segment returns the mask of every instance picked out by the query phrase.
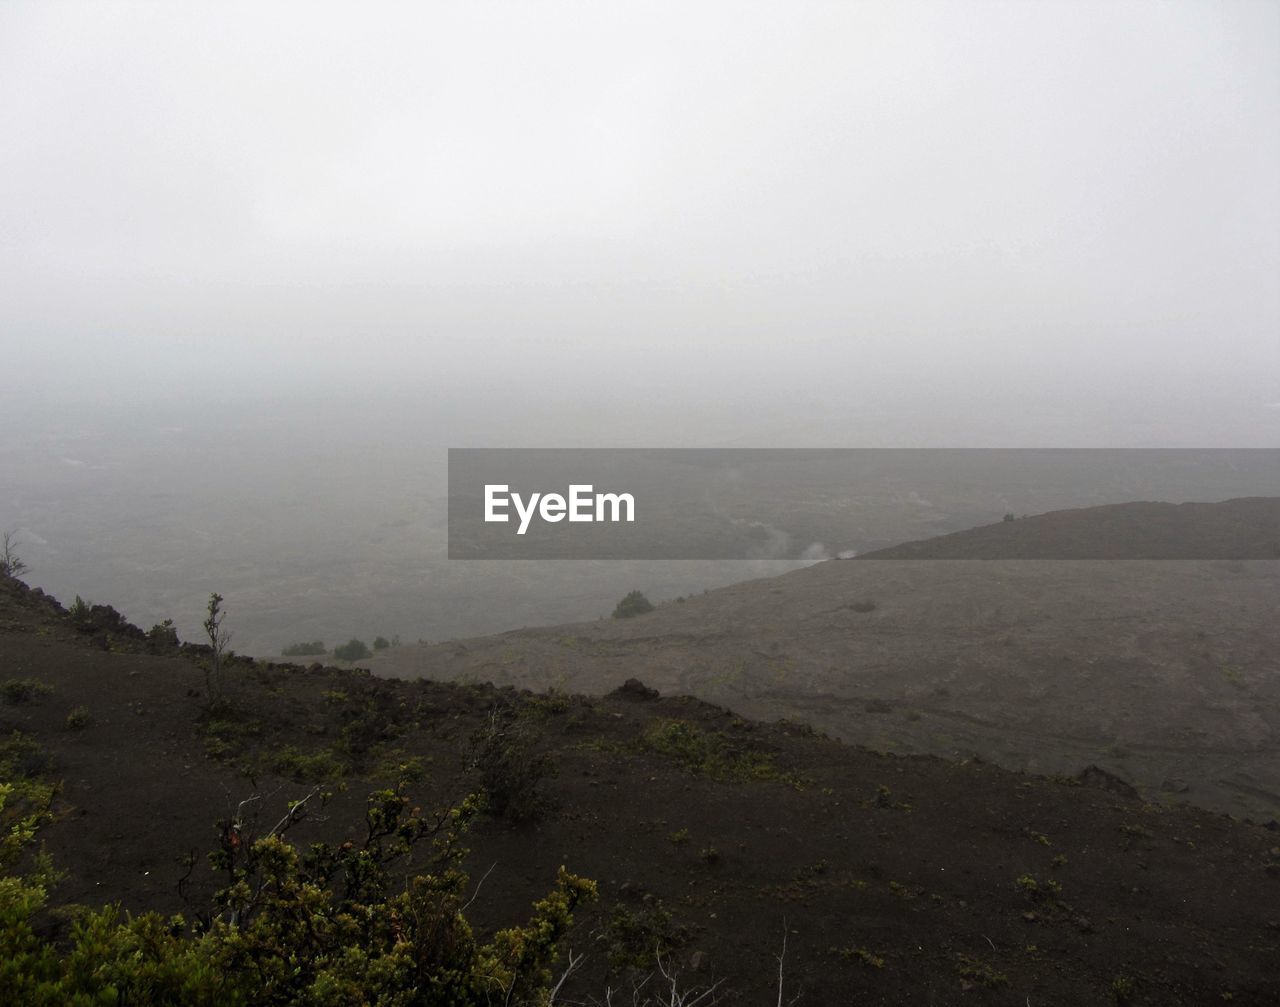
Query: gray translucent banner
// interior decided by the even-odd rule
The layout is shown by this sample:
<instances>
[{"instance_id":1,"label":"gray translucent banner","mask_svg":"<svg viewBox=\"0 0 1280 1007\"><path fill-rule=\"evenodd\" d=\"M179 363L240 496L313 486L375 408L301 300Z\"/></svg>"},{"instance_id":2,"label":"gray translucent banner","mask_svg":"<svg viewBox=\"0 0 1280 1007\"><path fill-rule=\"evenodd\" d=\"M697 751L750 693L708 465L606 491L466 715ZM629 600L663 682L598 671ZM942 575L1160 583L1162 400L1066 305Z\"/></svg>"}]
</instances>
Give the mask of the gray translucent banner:
<instances>
[{"instance_id":1,"label":"gray translucent banner","mask_svg":"<svg viewBox=\"0 0 1280 1007\"><path fill-rule=\"evenodd\" d=\"M1280 449L449 449L449 559L1062 559L1280 559Z\"/></svg>"}]
</instances>

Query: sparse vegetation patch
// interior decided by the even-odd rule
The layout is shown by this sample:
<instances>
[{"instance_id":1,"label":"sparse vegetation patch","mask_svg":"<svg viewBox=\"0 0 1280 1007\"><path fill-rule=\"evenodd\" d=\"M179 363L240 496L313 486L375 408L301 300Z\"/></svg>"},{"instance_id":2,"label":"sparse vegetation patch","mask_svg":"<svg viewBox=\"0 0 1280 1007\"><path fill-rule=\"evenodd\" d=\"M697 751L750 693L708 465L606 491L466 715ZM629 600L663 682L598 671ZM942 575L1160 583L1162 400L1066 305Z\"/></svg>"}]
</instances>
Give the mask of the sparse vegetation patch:
<instances>
[{"instance_id":1,"label":"sparse vegetation patch","mask_svg":"<svg viewBox=\"0 0 1280 1007\"><path fill-rule=\"evenodd\" d=\"M884 969L887 960L882 956L878 955L864 947L848 947L840 949L833 949L834 952L846 961L855 962L874 969Z\"/></svg>"},{"instance_id":2,"label":"sparse vegetation patch","mask_svg":"<svg viewBox=\"0 0 1280 1007\"><path fill-rule=\"evenodd\" d=\"M722 735L705 731L687 720L671 719L657 721L644 732L638 742L640 749L663 755L689 771L721 781L742 782L761 780L780 782L800 789L805 783L801 778L778 767L772 755L734 743Z\"/></svg>"},{"instance_id":3,"label":"sparse vegetation patch","mask_svg":"<svg viewBox=\"0 0 1280 1007\"><path fill-rule=\"evenodd\" d=\"M984 987L993 989L1008 985L1008 977L990 965L978 959L961 954L956 956L956 965L957 971L961 978Z\"/></svg>"},{"instance_id":4,"label":"sparse vegetation patch","mask_svg":"<svg viewBox=\"0 0 1280 1007\"><path fill-rule=\"evenodd\" d=\"M349 770L349 766L328 747L308 752L290 744L275 752L270 761L270 768L277 773L303 783L334 783L346 776Z\"/></svg>"},{"instance_id":5,"label":"sparse vegetation patch","mask_svg":"<svg viewBox=\"0 0 1280 1007\"><path fill-rule=\"evenodd\" d=\"M689 937L688 929L678 923L662 901L649 894L643 894L639 905L631 906L621 903L614 906L604 935L609 965L614 972L623 972L628 970L643 971L652 969L659 959L685 944Z\"/></svg>"},{"instance_id":6,"label":"sparse vegetation patch","mask_svg":"<svg viewBox=\"0 0 1280 1007\"><path fill-rule=\"evenodd\" d=\"M320 640L299 642L285 646L281 652L282 656L289 657L314 656L322 656L327 653L324 643Z\"/></svg>"},{"instance_id":7,"label":"sparse vegetation patch","mask_svg":"<svg viewBox=\"0 0 1280 1007\"><path fill-rule=\"evenodd\" d=\"M11 704L22 704L31 702L40 697L50 694L54 691L53 686L34 678L9 678L0 683L0 698Z\"/></svg>"}]
</instances>

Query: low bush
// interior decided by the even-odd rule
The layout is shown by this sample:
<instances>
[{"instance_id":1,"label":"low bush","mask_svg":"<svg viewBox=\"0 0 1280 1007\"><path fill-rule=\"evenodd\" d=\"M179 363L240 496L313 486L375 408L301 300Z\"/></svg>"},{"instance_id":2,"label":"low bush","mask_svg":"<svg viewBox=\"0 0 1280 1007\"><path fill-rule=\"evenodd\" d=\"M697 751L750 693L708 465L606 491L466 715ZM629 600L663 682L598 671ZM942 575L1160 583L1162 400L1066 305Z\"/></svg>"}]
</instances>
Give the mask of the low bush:
<instances>
[{"instance_id":1,"label":"low bush","mask_svg":"<svg viewBox=\"0 0 1280 1007\"><path fill-rule=\"evenodd\" d=\"M53 686L34 678L9 678L0 683L0 695L6 702L17 705L30 702L39 697L50 694L54 691Z\"/></svg>"},{"instance_id":2,"label":"low bush","mask_svg":"<svg viewBox=\"0 0 1280 1007\"><path fill-rule=\"evenodd\" d=\"M92 605L85 601L81 596L77 594L73 603L68 610L69 617L78 622L86 622L89 618Z\"/></svg>"},{"instance_id":3,"label":"low bush","mask_svg":"<svg viewBox=\"0 0 1280 1007\"><path fill-rule=\"evenodd\" d=\"M370 656L371 652L364 642L353 637L348 643L335 647L334 654L338 659L346 661L355 661L364 659Z\"/></svg>"},{"instance_id":4,"label":"low bush","mask_svg":"<svg viewBox=\"0 0 1280 1007\"><path fill-rule=\"evenodd\" d=\"M640 590L633 590L617 603L612 615L614 619L629 618L654 611L654 606Z\"/></svg>"},{"instance_id":5,"label":"low bush","mask_svg":"<svg viewBox=\"0 0 1280 1007\"><path fill-rule=\"evenodd\" d=\"M35 738L15 729L9 736L0 740L0 781L17 782L38 780L53 768L54 760L50 754Z\"/></svg>"},{"instance_id":6,"label":"low bush","mask_svg":"<svg viewBox=\"0 0 1280 1007\"><path fill-rule=\"evenodd\" d=\"M179 646L180 641L172 619L166 619L155 625L146 633L148 643L153 650L165 651Z\"/></svg>"},{"instance_id":7,"label":"low bush","mask_svg":"<svg viewBox=\"0 0 1280 1007\"><path fill-rule=\"evenodd\" d=\"M319 656L327 653L324 643L318 639L314 641L294 643L282 648L282 656L288 657L311 656Z\"/></svg>"},{"instance_id":8,"label":"low bush","mask_svg":"<svg viewBox=\"0 0 1280 1007\"><path fill-rule=\"evenodd\" d=\"M673 719L657 721L644 732L638 743L640 750L657 753L668 758L689 771L727 782L745 782L753 780L774 780L800 789L806 782L793 774L780 769L775 763L772 755L734 744L723 735L704 731L689 721Z\"/></svg>"},{"instance_id":9,"label":"low bush","mask_svg":"<svg viewBox=\"0 0 1280 1007\"><path fill-rule=\"evenodd\" d=\"M559 944L579 903L596 897L596 884L561 870L553 890L534 905L528 924L500 930L482 944L465 917L468 877L462 870L461 835L479 807L473 798L433 815L423 815L399 788L372 793L366 812L366 839L334 847L316 843L303 853L284 834L301 817L306 800L292 804L284 820L265 835L255 835L252 823L238 817L219 823L222 840L210 862L226 878L209 913L191 925L180 916L130 915L113 906L75 911L68 941L56 947L37 931L35 922L47 909L47 892L54 878L46 858L24 874L0 873L0 1002L15 1004L253 1005L262 1004L434 1004L469 1007L492 1004L530 1005L550 1003ZM13 868L45 819L29 811L30 799L8 783L0 785L0 871ZM397 873L423 843L430 847L423 869L403 885Z\"/></svg>"},{"instance_id":10,"label":"low bush","mask_svg":"<svg viewBox=\"0 0 1280 1007\"><path fill-rule=\"evenodd\" d=\"M538 736L527 720L519 720L511 711L493 710L484 725L472 735L470 764L479 773L487 810L495 816L516 824L536 818L546 809L548 802L540 788L543 781L556 775L556 766L550 756L538 751Z\"/></svg>"},{"instance_id":11,"label":"low bush","mask_svg":"<svg viewBox=\"0 0 1280 1007\"><path fill-rule=\"evenodd\" d=\"M632 907L622 904L615 904L603 934L611 970L616 973L652 970L661 957L684 945L689 939L689 930L677 922L661 901L650 895L645 895L638 906Z\"/></svg>"},{"instance_id":12,"label":"low bush","mask_svg":"<svg viewBox=\"0 0 1280 1007\"><path fill-rule=\"evenodd\" d=\"M348 765L331 750L326 748L311 752L305 752L295 746L288 745L278 751L271 757L270 764L272 770L281 775L289 777L300 782L325 783L340 781L349 771Z\"/></svg>"}]
</instances>

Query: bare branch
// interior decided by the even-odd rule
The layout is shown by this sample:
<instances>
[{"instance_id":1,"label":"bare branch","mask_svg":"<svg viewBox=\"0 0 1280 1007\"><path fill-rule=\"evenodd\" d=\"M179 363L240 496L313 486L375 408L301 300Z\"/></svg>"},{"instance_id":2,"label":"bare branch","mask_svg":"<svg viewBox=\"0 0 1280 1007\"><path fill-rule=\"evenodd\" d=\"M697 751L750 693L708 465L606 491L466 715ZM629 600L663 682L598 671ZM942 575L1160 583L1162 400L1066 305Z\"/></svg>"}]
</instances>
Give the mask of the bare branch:
<instances>
[{"instance_id":1,"label":"bare branch","mask_svg":"<svg viewBox=\"0 0 1280 1007\"><path fill-rule=\"evenodd\" d=\"M299 801L290 803L286 815L268 832L267 836L275 836L281 834L302 818L306 804L321 793L321 789L317 786Z\"/></svg>"},{"instance_id":2,"label":"bare branch","mask_svg":"<svg viewBox=\"0 0 1280 1007\"><path fill-rule=\"evenodd\" d=\"M547 1001L549 1007L557 1003L556 999L565 983L580 967L585 959L585 954L580 954L575 958L571 949L567 949L568 965L550 992Z\"/></svg>"},{"instance_id":3,"label":"bare branch","mask_svg":"<svg viewBox=\"0 0 1280 1007\"><path fill-rule=\"evenodd\" d=\"M2 544L0 544L0 575L11 578L18 578L29 570L28 565L16 554L14 538L16 533L7 530L2 536Z\"/></svg>"},{"instance_id":4,"label":"bare branch","mask_svg":"<svg viewBox=\"0 0 1280 1007\"><path fill-rule=\"evenodd\" d=\"M243 826L245 820L245 812L246 806L261 802L262 798L260 794L255 794L240 801L233 819L233 824L237 827ZM254 818L256 818L256 809Z\"/></svg>"},{"instance_id":5,"label":"bare branch","mask_svg":"<svg viewBox=\"0 0 1280 1007\"><path fill-rule=\"evenodd\" d=\"M801 995L799 991L791 1000L784 1002L784 965L787 949L788 927L785 917L783 923L783 939L780 953L776 958L778 965L778 978L777 1007L790 1007L799 1001Z\"/></svg>"},{"instance_id":6,"label":"bare branch","mask_svg":"<svg viewBox=\"0 0 1280 1007\"><path fill-rule=\"evenodd\" d=\"M496 862L490 866L490 867L480 879L477 883L474 891L470 900L462 907L461 912L465 913L471 907L478 895L484 883L496 867Z\"/></svg>"}]
</instances>

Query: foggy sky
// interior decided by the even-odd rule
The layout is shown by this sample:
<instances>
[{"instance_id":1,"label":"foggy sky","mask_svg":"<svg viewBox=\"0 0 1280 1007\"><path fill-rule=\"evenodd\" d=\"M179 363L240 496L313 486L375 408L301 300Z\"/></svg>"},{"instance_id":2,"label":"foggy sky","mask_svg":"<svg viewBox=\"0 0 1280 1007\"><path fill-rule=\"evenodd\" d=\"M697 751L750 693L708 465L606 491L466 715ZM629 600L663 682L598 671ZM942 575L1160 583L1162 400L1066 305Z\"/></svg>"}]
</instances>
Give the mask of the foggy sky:
<instances>
[{"instance_id":1,"label":"foggy sky","mask_svg":"<svg viewBox=\"0 0 1280 1007\"><path fill-rule=\"evenodd\" d=\"M1019 403L1053 402L1062 417L1110 409L1102 434L1140 423L1148 441L1189 442L1197 429L1219 445L1280 443L1280 6L1273 3L624 4L4 4L0 10L0 347L9 404L311 394L461 395L476 410L511 393L611 400L634 418L651 409L698 424L709 401L726 402L714 429L729 438L736 394L765 408L740 413L744 431L789 419L818 441L849 441L822 426L855 399L889 404L944 435L958 410L995 422ZM599 424L602 443L631 442Z\"/></svg>"}]
</instances>

